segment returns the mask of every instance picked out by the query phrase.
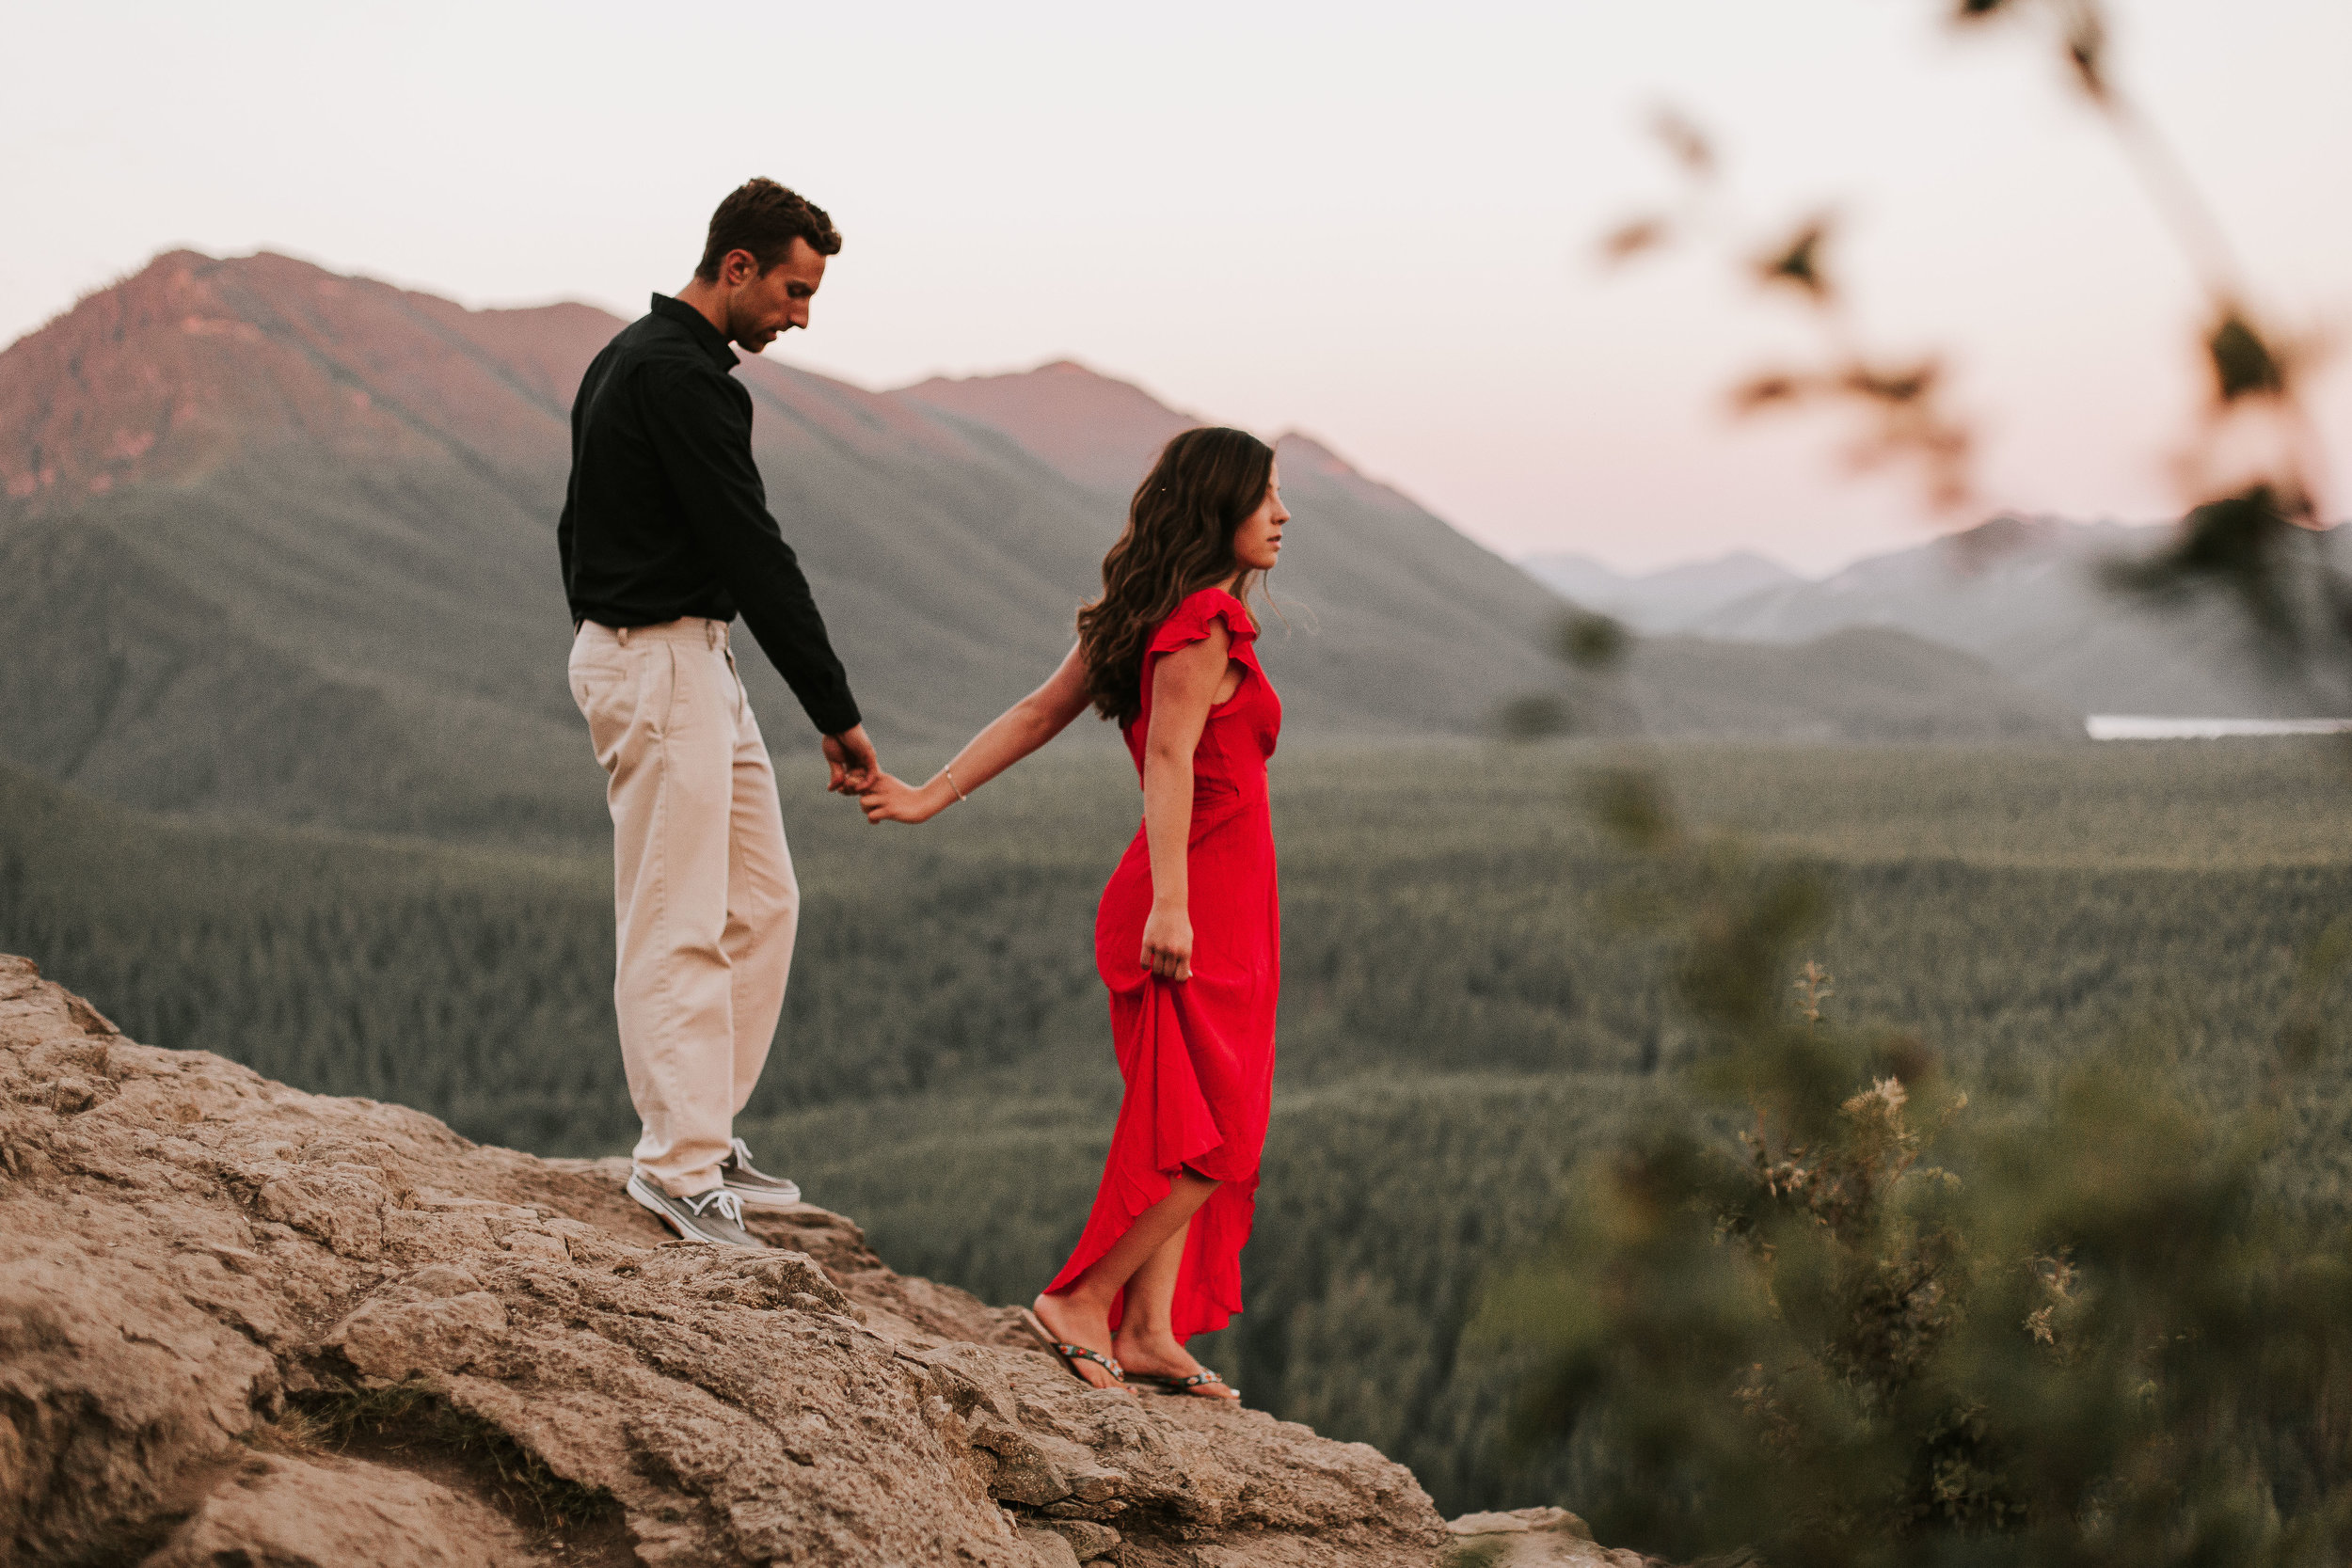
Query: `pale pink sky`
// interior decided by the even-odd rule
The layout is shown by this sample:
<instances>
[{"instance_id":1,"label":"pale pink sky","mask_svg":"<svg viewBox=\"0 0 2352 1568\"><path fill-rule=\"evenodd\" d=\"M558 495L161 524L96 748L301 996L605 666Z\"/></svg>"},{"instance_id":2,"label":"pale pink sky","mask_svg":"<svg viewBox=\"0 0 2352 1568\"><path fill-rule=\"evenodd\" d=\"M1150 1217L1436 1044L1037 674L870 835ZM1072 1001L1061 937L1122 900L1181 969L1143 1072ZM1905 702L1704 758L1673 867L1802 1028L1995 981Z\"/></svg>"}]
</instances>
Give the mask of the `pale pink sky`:
<instances>
[{"instance_id":1,"label":"pale pink sky","mask_svg":"<svg viewBox=\"0 0 2352 1568\"><path fill-rule=\"evenodd\" d=\"M1824 429L1724 426L1721 388L1798 337L1788 311L1755 302L1697 257L1610 280L1588 264L1591 237L1672 183L1638 125L1650 103L1677 103L1719 133L1738 199L1758 232L1823 201L1851 214L1843 260L1869 333L1896 348L1950 347L1988 436L1989 499L2033 511L2152 518L2173 505L2163 461L2196 397L2189 277L2115 152L2023 31L1953 37L1941 0L1623 0L1616 4L1297 5L763 7L700 27L669 7L415 4L53 7L11 21L14 56L49 65L11 82L0 125L18 155L0 166L0 339L12 339L162 247L278 248L485 305L582 297L628 314L684 279L715 198L749 172L784 178L831 208L848 238L807 335L771 352L872 386L1078 357L1190 408L1268 431L1304 427L1507 554L1578 548L1635 567L1751 546L1814 568L1911 541L1927 523L1903 484L1841 479ZM2352 5L2337 0L2122 0L2118 59L2214 198L2267 301L2289 324L2352 328ZM2337 469L2352 484L2352 376L2336 369L2320 399Z\"/></svg>"}]
</instances>

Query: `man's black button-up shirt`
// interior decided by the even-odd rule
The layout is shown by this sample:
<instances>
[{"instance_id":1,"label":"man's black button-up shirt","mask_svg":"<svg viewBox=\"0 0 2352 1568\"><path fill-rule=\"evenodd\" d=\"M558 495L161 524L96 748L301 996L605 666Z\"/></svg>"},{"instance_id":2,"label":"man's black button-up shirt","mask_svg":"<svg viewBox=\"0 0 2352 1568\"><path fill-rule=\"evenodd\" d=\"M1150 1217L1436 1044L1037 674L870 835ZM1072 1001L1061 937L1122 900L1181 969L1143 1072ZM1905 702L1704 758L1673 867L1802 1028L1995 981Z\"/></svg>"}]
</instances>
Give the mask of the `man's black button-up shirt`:
<instances>
[{"instance_id":1,"label":"man's black button-up shirt","mask_svg":"<svg viewBox=\"0 0 2352 1568\"><path fill-rule=\"evenodd\" d=\"M557 537L571 615L617 628L654 625L688 616L732 622L738 610L821 734L839 735L861 721L857 707L797 558L766 506L764 485L752 456L752 395L730 373L739 360L722 334L694 308L657 293L650 312L617 334L587 369L572 410L573 467Z\"/></svg>"}]
</instances>

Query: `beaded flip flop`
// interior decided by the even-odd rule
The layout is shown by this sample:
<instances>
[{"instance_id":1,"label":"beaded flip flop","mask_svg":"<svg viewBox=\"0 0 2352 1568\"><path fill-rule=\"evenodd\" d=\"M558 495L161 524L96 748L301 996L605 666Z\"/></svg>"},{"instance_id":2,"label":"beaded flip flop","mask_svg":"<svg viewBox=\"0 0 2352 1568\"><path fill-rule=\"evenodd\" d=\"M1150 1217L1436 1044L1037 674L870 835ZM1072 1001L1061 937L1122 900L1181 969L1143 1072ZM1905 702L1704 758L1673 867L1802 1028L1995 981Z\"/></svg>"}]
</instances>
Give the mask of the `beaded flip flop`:
<instances>
[{"instance_id":1,"label":"beaded flip flop","mask_svg":"<svg viewBox=\"0 0 2352 1568\"><path fill-rule=\"evenodd\" d=\"M1170 1395L1191 1395L1196 1390L1212 1386L1228 1390L1226 1394L1209 1393L1198 1396L1233 1402L1239 1402L1240 1391L1229 1384L1216 1371L1205 1370L1184 1377L1178 1377L1141 1373L1134 1374L1132 1382Z\"/></svg>"},{"instance_id":2,"label":"beaded flip flop","mask_svg":"<svg viewBox=\"0 0 2352 1568\"><path fill-rule=\"evenodd\" d=\"M1040 1345L1062 1361L1072 1374L1089 1386L1095 1386L1079 1371L1077 1364L1081 1360L1092 1362L1106 1370L1114 1380L1114 1386L1130 1391L1123 1369L1115 1358L1085 1347L1057 1339L1031 1309L1021 1308L1021 1316L1025 1327Z\"/></svg>"}]
</instances>

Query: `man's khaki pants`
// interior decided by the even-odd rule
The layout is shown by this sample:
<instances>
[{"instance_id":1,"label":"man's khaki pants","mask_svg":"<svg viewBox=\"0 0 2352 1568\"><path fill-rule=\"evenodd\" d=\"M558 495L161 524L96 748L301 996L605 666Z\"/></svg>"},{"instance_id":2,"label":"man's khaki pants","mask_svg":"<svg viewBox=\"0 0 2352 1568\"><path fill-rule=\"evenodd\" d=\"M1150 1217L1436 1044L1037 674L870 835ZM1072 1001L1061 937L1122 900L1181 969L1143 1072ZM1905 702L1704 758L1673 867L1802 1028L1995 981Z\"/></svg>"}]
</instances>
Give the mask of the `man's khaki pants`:
<instances>
[{"instance_id":1,"label":"man's khaki pants","mask_svg":"<svg viewBox=\"0 0 2352 1568\"><path fill-rule=\"evenodd\" d=\"M780 1019L797 928L798 889L784 832L772 768L732 658L725 623L690 618L621 631L583 622L569 657L569 683L605 771L614 840L617 963L614 995L628 1085L644 1128L634 1161L675 1196L691 1196L720 1184L735 1116L743 1108L761 1071Z\"/></svg>"}]
</instances>

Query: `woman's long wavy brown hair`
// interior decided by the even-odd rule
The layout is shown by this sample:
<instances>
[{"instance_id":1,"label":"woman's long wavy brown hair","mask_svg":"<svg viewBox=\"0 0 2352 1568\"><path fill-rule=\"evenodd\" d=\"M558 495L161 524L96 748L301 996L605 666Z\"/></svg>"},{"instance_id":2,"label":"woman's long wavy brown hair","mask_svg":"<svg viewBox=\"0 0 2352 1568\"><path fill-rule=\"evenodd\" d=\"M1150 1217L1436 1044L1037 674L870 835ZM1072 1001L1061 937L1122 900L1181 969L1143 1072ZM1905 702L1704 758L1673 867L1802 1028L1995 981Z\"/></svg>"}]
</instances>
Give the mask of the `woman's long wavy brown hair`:
<instances>
[{"instance_id":1,"label":"woman's long wavy brown hair","mask_svg":"<svg viewBox=\"0 0 2352 1568\"><path fill-rule=\"evenodd\" d=\"M1103 594L1077 612L1077 630L1092 705L1103 717L1124 724L1138 716L1144 652L1152 634L1187 596L1234 575L1233 536L1266 497L1275 453L1264 442L1241 430L1207 426L1184 432L1169 441L1132 499L1127 527L1103 561ZM1246 608L1260 573L1251 570L1233 588Z\"/></svg>"}]
</instances>

